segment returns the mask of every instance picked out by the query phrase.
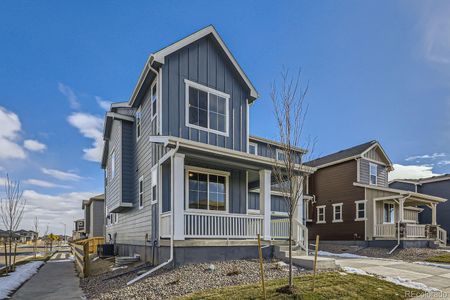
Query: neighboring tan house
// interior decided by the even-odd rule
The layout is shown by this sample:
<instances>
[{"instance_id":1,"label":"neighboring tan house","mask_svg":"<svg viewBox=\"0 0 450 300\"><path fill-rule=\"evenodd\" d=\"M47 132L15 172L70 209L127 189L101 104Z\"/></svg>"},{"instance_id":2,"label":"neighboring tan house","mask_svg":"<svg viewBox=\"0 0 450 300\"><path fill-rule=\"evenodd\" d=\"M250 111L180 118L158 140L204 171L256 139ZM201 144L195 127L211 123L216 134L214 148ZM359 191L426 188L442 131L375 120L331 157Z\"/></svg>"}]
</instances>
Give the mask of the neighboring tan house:
<instances>
[{"instance_id":1,"label":"neighboring tan house","mask_svg":"<svg viewBox=\"0 0 450 300\"><path fill-rule=\"evenodd\" d=\"M443 237L446 233L438 225L436 217L438 209L437 205L446 202L444 198L415 192L389 188L388 183L388 172L393 170L393 165L378 141L372 141L325 156L305 164L317 168L316 172L307 179L306 193L314 199L309 202L307 213L307 224L311 240L318 234L322 240L331 240L350 241L354 240L367 241L369 245L385 247L395 247L400 239L400 247L419 247L434 246L435 242L446 243ZM433 218L429 223L419 224L419 214L422 210L420 205L429 205L432 209Z\"/></svg>"},{"instance_id":2,"label":"neighboring tan house","mask_svg":"<svg viewBox=\"0 0 450 300\"><path fill-rule=\"evenodd\" d=\"M19 236L19 239L21 243L25 243L34 241L37 235L37 233L33 231L29 230L19 230L14 233Z\"/></svg>"},{"instance_id":3,"label":"neighboring tan house","mask_svg":"<svg viewBox=\"0 0 450 300\"><path fill-rule=\"evenodd\" d=\"M84 210L85 218L84 217L85 223L85 233L87 238L94 237L104 237L105 233L105 214L104 197L104 193L91 198L88 200L83 200L82 205L82 209Z\"/></svg>"},{"instance_id":4,"label":"neighboring tan house","mask_svg":"<svg viewBox=\"0 0 450 300\"><path fill-rule=\"evenodd\" d=\"M74 220L74 229L72 235L72 239L75 240L83 239L86 237L85 226L85 221L84 219Z\"/></svg>"},{"instance_id":5,"label":"neighboring tan house","mask_svg":"<svg viewBox=\"0 0 450 300\"><path fill-rule=\"evenodd\" d=\"M147 254L146 258L154 256L161 262L172 257L176 263L257 257L256 240L258 232L265 241L287 237L286 206L282 197L270 189L275 179L271 172L276 158L282 159L283 153L276 142L249 136L250 107L258 97L258 93L214 28L209 26L156 52L149 57L128 102L113 103L105 118L104 137L105 143L101 165L105 170L106 241L115 244L120 255ZM307 230L302 222L303 202L300 200L295 224L297 232ZM315 168L296 166L299 176L312 173ZM272 250L270 246L263 249L266 256ZM299 160L305 151L298 149Z\"/></svg>"},{"instance_id":6,"label":"neighboring tan house","mask_svg":"<svg viewBox=\"0 0 450 300\"><path fill-rule=\"evenodd\" d=\"M417 192L444 198L450 199L450 174L445 174L443 175L418 179L399 179L391 181L388 185L392 188ZM437 216L437 222L446 232L450 231L450 201L439 205L439 212ZM432 209L428 206L422 206L423 210L419 215L419 222L423 224L428 224L432 222ZM449 241L450 236L447 235L447 241Z\"/></svg>"}]
</instances>

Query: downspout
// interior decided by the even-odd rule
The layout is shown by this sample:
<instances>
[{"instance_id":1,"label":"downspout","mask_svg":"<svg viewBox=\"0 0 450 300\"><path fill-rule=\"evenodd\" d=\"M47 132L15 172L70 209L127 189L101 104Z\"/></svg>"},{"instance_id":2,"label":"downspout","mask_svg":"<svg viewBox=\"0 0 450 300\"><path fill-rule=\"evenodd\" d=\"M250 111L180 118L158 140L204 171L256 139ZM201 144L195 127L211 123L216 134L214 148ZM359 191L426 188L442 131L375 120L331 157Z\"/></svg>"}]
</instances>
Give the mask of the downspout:
<instances>
[{"instance_id":1,"label":"downspout","mask_svg":"<svg viewBox=\"0 0 450 300\"><path fill-rule=\"evenodd\" d=\"M167 159L171 158L171 211L172 209L171 218L171 227L170 250L170 256L168 260L143 274L127 282L127 286L139 281L148 276L154 272L164 267L172 262L174 257L174 240L173 242L174 236L174 216L173 211L174 207L173 186L173 157L177 152L179 148L179 142L177 141L174 149L169 152L167 156L158 162L158 164L164 163Z\"/></svg>"},{"instance_id":2,"label":"downspout","mask_svg":"<svg viewBox=\"0 0 450 300\"><path fill-rule=\"evenodd\" d=\"M401 225L400 219L400 210L399 212L399 216L397 224L397 243L392 250L388 253L389 255L393 253L400 245L401 240L400 237L400 223ZM400 204L399 200L394 200L395 202L399 204L399 208L400 208ZM403 198L405 200L409 198L411 196L409 195ZM403 211L401 214L403 215L404 213ZM404 211L404 208L403 209Z\"/></svg>"}]
</instances>

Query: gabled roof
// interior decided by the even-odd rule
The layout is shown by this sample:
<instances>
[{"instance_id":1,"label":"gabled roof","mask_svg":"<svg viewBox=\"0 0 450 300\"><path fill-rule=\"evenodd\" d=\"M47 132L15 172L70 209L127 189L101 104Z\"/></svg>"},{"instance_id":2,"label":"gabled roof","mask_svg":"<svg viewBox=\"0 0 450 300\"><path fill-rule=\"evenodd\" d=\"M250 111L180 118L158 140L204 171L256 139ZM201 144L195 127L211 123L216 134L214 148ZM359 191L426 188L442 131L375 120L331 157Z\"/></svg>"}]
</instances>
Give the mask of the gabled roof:
<instances>
[{"instance_id":1,"label":"gabled roof","mask_svg":"<svg viewBox=\"0 0 450 300\"><path fill-rule=\"evenodd\" d=\"M392 168L392 163L381 146L378 141L374 140L368 142L339 151L319 158L305 163L306 165L314 167L321 168L354 159L361 158L373 148L378 147L380 150L387 163L388 167Z\"/></svg>"},{"instance_id":2,"label":"gabled roof","mask_svg":"<svg viewBox=\"0 0 450 300\"><path fill-rule=\"evenodd\" d=\"M140 89L144 82L149 72L155 67L165 63L165 57L178 50L208 35L212 35L216 40L223 51L245 83L250 91L250 103L260 96L259 95L252 83L238 63L212 24L206 27L174 43L160 50L153 54L151 54L147 61L136 85L129 101L130 106L132 106L136 99Z\"/></svg>"},{"instance_id":3,"label":"gabled roof","mask_svg":"<svg viewBox=\"0 0 450 300\"><path fill-rule=\"evenodd\" d=\"M251 135L249 136L249 140L250 142L254 141L269 144L275 146L282 147L284 146L280 143L276 141L261 137ZM292 147L290 148L301 153L306 154L308 151L305 149L303 149L299 147Z\"/></svg>"},{"instance_id":4,"label":"gabled roof","mask_svg":"<svg viewBox=\"0 0 450 300\"><path fill-rule=\"evenodd\" d=\"M450 180L450 174L441 174L443 175L439 175L430 177L421 178L417 179L396 179L389 182L389 183L398 182L413 184L417 185L421 185L421 184L434 182L441 181Z\"/></svg>"}]
</instances>

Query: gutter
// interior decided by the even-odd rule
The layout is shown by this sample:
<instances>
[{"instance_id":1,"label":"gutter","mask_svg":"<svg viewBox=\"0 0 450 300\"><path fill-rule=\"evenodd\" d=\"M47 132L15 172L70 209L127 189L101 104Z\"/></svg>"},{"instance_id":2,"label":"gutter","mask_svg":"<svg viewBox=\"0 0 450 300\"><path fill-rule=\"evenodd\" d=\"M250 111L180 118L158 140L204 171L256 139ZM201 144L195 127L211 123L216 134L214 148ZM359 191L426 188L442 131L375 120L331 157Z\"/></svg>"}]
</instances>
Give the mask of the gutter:
<instances>
[{"instance_id":1,"label":"gutter","mask_svg":"<svg viewBox=\"0 0 450 300\"><path fill-rule=\"evenodd\" d=\"M127 282L127 286L128 286L136 282L141 280L150 275L156 271L164 267L172 262L174 257L174 216L173 212L174 206L173 188L174 190L173 181L173 157L177 152L179 148L179 144L178 141L175 148L171 150L168 154L161 158L157 165L164 163L169 157L171 161L171 211L172 209L171 218L171 227L170 250L170 256L168 260L143 274Z\"/></svg>"}]
</instances>

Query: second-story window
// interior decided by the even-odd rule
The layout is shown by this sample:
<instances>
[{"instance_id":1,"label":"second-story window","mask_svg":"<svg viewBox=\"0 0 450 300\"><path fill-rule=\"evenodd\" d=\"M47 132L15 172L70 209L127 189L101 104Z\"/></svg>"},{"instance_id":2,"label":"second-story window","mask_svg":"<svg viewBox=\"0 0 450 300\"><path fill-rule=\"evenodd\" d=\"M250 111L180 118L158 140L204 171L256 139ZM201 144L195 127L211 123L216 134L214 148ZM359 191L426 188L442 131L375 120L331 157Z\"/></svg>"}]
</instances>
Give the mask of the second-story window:
<instances>
[{"instance_id":1,"label":"second-story window","mask_svg":"<svg viewBox=\"0 0 450 300\"><path fill-rule=\"evenodd\" d=\"M114 179L115 175L115 153L113 150L113 153L111 155L111 180Z\"/></svg>"},{"instance_id":2,"label":"second-story window","mask_svg":"<svg viewBox=\"0 0 450 300\"><path fill-rule=\"evenodd\" d=\"M257 155L257 144L255 143L249 143L249 153L252 154Z\"/></svg>"},{"instance_id":3,"label":"second-story window","mask_svg":"<svg viewBox=\"0 0 450 300\"><path fill-rule=\"evenodd\" d=\"M376 164L370 163L369 162L370 176L370 183L371 185L375 185L377 184L377 180L378 166Z\"/></svg>"},{"instance_id":4,"label":"second-story window","mask_svg":"<svg viewBox=\"0 0 450 300\"><path fill-rule=\"evenodd\" d=\"M186 126L208 131L223 135L228 136L228 118L229 120L228 105L229 95L202 85L186 80Z\"/></svg>"},{"instance_id":5,"label":"second-story window","mask_svg":"<svg viewBox=\"0 0 450 300\"><path fill-rule=\"evenodd\" d=\"M151 103L152 117L154 117L156 115L157 111L157 97L158 99L157 92L157 79L155 79L153 84L151 88Z\"/></svg>"},{"instance_id":6,"label":"second-story window","mask_svg":"<svg viewBox=\"0 0 450 300\"><path fill-rule=\"evenodd\" d=\"M139 193L138 197L139 203L139 209L143 208L144 204L143 206L143 181L144 177L142 175L139 179L139 184L138 182L139 188Z\"/></svg>"},{"instance_id":7,"label":"second-story window","mask_svg":"<svg viewBox=\"0 0 450 300\"><path fill-rule=\"evenodd\" d=\"M141 107L139 107L136 113L136 117L135 115L136 121L136 138L138 141L141 135Z\"/></svg>"},{"instance_id":8,"label":"second-story window","mask_svg":"<svg viewBox=\"0 0 450 300\"><path fill-rule=\"evenodd\" d=\"M280 161L284 161L286 156L285 152L281 149L276 149L276 159Z\"/></svg>"}]
</instances>

